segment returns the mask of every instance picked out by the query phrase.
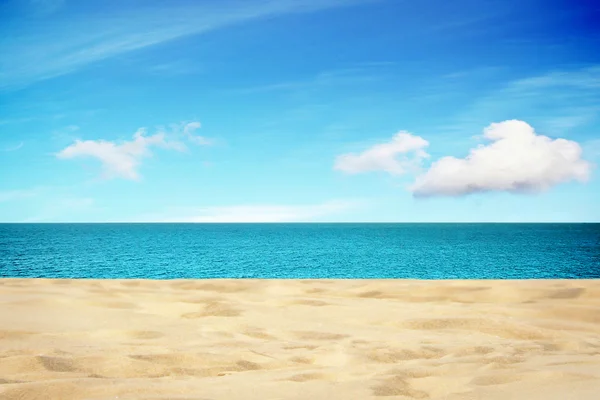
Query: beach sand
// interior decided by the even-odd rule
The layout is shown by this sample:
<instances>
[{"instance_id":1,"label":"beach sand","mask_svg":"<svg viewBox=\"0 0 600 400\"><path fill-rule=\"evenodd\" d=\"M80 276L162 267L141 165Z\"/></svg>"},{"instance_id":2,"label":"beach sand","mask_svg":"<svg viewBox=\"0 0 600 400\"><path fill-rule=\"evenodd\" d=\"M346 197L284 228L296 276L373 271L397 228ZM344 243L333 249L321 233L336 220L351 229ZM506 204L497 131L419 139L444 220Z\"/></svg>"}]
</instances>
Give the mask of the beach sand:
<instances>
[{"instance_id":1,"label":"beach sand","mask_svg":"<svg viewBox=\"0 0 600 400\"><path fill-rule=\"evenodd\" d=\"M78 280L0 279L0 399L154 399L214 400L219 399L445 399L524 399L565 400L600 399L600 280L545 281L284 280Z\"/></svg>"}]
</instances>

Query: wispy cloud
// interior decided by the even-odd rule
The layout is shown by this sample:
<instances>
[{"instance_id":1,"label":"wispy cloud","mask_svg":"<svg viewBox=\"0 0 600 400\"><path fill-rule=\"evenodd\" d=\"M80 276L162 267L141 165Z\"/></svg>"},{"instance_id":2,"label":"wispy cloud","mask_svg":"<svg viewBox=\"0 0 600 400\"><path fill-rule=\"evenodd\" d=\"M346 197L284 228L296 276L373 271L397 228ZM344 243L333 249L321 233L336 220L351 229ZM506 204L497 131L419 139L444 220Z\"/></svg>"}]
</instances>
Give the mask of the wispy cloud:
<instances>
[{"instance_id":1,"label":"wispy cloud","mask_svg":"<svg viewBox=\"0 0 600 400\"><path fill-rule=\"evenodd\" d=\"M509 82L488 94L475 100L457 119L454 127L448 126L446 130L463 131L476 128L484 121L503 119L507 117L518 116L522 118L535 119L543 130L552 134L571 129L590 123L600 116L600 66L589 66L582 68L552 71L541 75L514 80Z\"/></svg>"},{"instance_id":2,"label":"wispy cloud","mask_svg":"<svg viewBox=\"0 0 600 400\"><path fill-rule=\"evenodd\" d=\"M203 136L197 135L194 133L201 128L201 123L196 121L195 122L185 123L182 129L183 133L187 139L196 144L201 145L209 145L214 144L212 140Z\"/></svg>"},{"instance_id":3,"label":"wispy cloud","mask_svg":"<svg viewBox=\"0 0 600 400\"><path fill-rule=\"evenodd\" d=\"M11 145L1 148L0 147L0 151L5 152L9 152L16 151L20 149L24 146L25 143L22 141L15 145Z\"/></svg>"},{"instance_id":4,"label":"wispy cloud","mask_svg":"<svg viewBox=\"0 0 600 400\"><path fill-rule=\"evenodd\" d=\"M324 219L337 214L364 206L365 201L349 200L332 200L321 203L302 205L284 205L264 204L205 207L180 211L181 215L171 216L161 216L145 217L141 220L147 221L151 220L157 222L182 222L205 223L231 223L236 222L240 223L277 222L307 222Z\"/></svg>"},{"instance_id":5,"label":"wispy cloud","mask_svg":"<svg viewBox=\"0 0 600 400\"><path fill-rule=\"evenodd\" d=\"M396 64L391 62L370 62L368 63L362 63L334 70L323 71L313 76L298 80L272 83L257 86L227 90L224 92L235 94L249 94L265 92L294 91L322 89L347 85L353 85L378 81L383 81L386 76L387 68Z\"/></svg>"},{"instance_id":6,"label":"wispy cloud","mask_svg":"<svg viewBox=\"0 0 600 400\"><path fill-rule=\"evenodd\" d=\"M600 89L600 66L593 66L577 70L565 71L553 71L541 76L521 79L512 83L507 89L509 91L520 93L524 90L539 89L544 89L552 87L573 87L583 89Z\"/></svg>"},{"instance_id":7,"label":"wispy cloud","mask_svg":"<svg viewBox=\"0 0 600 400\"><path fill-rule=\"evenodd\" d=\"M0 191L0 202L6 202L20 200L32 197L38 195L40 190L37 187L32 189L26 189L10 190Z\"/></svg>"},{"instance_id":8,"label":"wispy cloud","mask_svg":"<svg viewBox=\"0 0 600 400\"><path fill-rule=\"evenodd\" d=\"M97 159L102 165L104 179L119 178L138 180L140 176L138 171L143 159L152 155L151 148L156 147L181 151L188 149L185 144L178 139L182 133L188 141L201 145L211 144L209 139L194 134L194 131L201 127L199 122L188 122L190 123L175 124L171 125L172 131L168 132L162 128L155 134L148 136L146 128L140 128L133 136L132 140L128 141L117 142L102 140L78 140L56 154L59 159L70 159L84 157Z\"/></svg>"},{"instance_id":9,"label":"wispy cloud","mask_svg":"<svg viewBox=\"0 0 600 400\"><path fill-rule=\"evenodd\" d=\"M251 1L229 0L215 3L174 1L167 4L149 2L142 5L136 2L134 7L125 3L119 3L112 8L110 13L103 13L93 8L68 9L69 4L64 5L70 13L56 13L42 23L6 24L0 31L4 39L0 44L0 53L12 56L0 58L0 88L9 88L68 73L91 63L131 51L186 36L203 33L234 24L265 17L294 13L309 12L327 8L347 6L371 0L305 0ZM12 18L18 20L18 15Z\"/></svg>"},{"instance_id":10,"label":"wispy cloud","mask_svg":"<svg viewBox=\"0 0 600 400\"><path fill-rule=\"evenodd\" d=\"M35 120L37 118L31 117L24 117L22 118L21 118L0 119L0 125L18 124Z\"/></svg>"},{"instance_id":11,"label":"wispy cloud","mask_svg":"<svg viewBox=\"0 0 600 400\"><path fill-rule=\"evenodd\" d=\"M175 76L191 74L197 73L203 70L202 66L199 66L188 61L182 60L175 60L173 61L165 62L152 65L148 66L146 70L149 73L153 75L168 76Z\"/></svg>"},{"instance_id":12,"label":"wispy cloud","mask_svg":"<svg viewBox=\"0 0 600 400\"><path fill-rule=\"evenodd\" d=\"M377 144L367 149L360 153L349 153L338 156L335 161L334 169L352 174L377 171L383 171L395 175L400 175L419 166L422 160L429 156L423 149L430 144L421 137L413 135L408 132L402 131L393 136L392 140L386 143Z\"/></svg>"}]
</instances>

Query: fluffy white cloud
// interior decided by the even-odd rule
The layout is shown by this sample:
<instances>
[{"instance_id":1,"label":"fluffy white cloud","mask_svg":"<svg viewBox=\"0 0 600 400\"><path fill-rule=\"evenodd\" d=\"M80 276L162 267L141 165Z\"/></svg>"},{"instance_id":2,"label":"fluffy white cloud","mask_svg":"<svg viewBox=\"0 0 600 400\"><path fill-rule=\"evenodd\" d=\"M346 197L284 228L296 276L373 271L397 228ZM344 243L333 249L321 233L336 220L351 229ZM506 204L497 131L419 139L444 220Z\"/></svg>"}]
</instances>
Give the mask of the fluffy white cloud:
<instances>
[{"instance_id":1,"label":"fluffy white cloud","mask_svg":"<svg viewBox=\"0 0 600 400\"><path fill-rule=\"evenodd\" d=\"M236 222L240 223L277 222L298 222L311 221L319 219L342 212L354 209L365 203L361 201L343 200L332 200L320 204L300 205L241 205L214 207L206 207L181 211L179 212L186 216L174 217L143 217L144 221L150 220L162 222L184 222L207 223L231 223Z\"/></svg>"},{"instance_id":2,"label":"fluffy white cloud","mask_svg":"<svg viewBox=\"0 0 600 400\"><path fill-rule=\"evenodd\" d=\"M546 136L538 135L530 125L525 122L517 120L510 120L498 123L493 123L484 129L483 136L492 143L485 145L481 145L471 150L466 158L444 157L433 163L427 172L417 178L411 190L415 196L456 196L480 192L501 191L518 193L539 192L561 183L573 180L586 181L591 171L591 164L581 158L582 150L578 143L563 139L552 139Z\"/></svg>"},{"instance_id":3,"label":"fluffy white cloud","mask_svg":"<svg viewBox=\"0 0 600 400\"><path fill-rule=\"evenodd\" d=\"M422 160L429 155L423 150L429 143L421 137L413 135L405 131L399 131L389 142L375 145L364 151L358 154L350 153L341 155L336 158L334 169L353 174L377 171L384 171L396 175L400 175L415 167L419 166Z\"/></svg>"},{"instance_id":4,"label":"fluffy white cloud","mask_svg":"<svg viewBox=\"0 0 600 400\"><path fill-rule=\"evenodd\" d=\"M70 159L78 157L89 157L97 159L102 163L105 178L121 177L127 179L135 180L139 178L138 168L143 158L151 155L150 147L154 146L173 149L181 151L185 150L185 146L181 142L167 140L165 134L161 132L151 136L146 136L146 130L142 128L133 135L133 140L123 142L119 144L113 142L101 140L87 140L85 141L77 140L72 144L58 153L57 157L63 159Z\"/></svg>"},{"instance_id":5,"label":"fluffy white cloud","mask_svg":"<svg viewBox=\"0 0 600 400\"><path fill-rule=\"evenodd\" d=\"M58 153L57 158L68 159L79 157L88 157L97 159L102 163L104 178L108 179L117 177L134 180L139 179L138 169L143 158L153 155L149 148L156 147L181 151L186 151L188 147L179 139L184 139L199 145L208 145L213 143L210 139L194 134L195 130L199 129L201 125L198 121L188 123L172 124L170 130L159 129L158 133L148 136L145 128L140 128L134 135L132 141L125 141L120 143L102 140L77 140L72 144Z\"/></svg>"}]
</instances>

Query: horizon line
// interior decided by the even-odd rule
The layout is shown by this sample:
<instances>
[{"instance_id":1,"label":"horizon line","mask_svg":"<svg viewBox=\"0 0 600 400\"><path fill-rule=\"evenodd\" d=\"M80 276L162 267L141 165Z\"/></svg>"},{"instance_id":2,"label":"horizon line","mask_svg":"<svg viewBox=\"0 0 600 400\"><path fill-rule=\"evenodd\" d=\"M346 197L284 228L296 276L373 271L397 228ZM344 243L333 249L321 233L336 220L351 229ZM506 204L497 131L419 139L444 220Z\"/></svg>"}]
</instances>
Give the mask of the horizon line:
<instances>
[{"instance_id":1,"label":"horizon line","mask_svg":"<svg viewBox=\"0 0 600 400\"><path fill-rule=\"evenodd\" d=\"M126 221L89 222L83 221L76 222L68 221L42 222L8 222L0 221L0 225L8 225L43 224L47 225L54 224L125 224L150 224L163 225L170 224L193 225L206 225L243 224L247 225L268 224L303 224L307 225L330 224L600 224L600 221L420 221L416 222L398 221L360 221L330 222L324 221L320 222L284 221L272 222L274 221L254 222L235 221L223 222L170 222L152 221L142 222L138 221L134 222Z\"/></svg>"}]
</instances>

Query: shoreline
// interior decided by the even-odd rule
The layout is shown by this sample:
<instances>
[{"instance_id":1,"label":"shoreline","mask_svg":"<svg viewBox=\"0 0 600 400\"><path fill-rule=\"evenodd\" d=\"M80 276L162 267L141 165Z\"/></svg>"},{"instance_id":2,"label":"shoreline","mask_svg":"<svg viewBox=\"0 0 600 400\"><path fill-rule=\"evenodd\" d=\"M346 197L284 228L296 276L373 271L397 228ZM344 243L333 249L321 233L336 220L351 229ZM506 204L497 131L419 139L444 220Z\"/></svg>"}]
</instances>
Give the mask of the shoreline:
<instances>
[{"instance_id":1,"label":"shoreline","mask_svg":"<svg viewBox=\"0 0 600 400\"><path fill-rule=\"evenodd\" d=\"M42 278L0 278L0 398L5 399L233 399L434 399L457 400L480 399L595 399L600 391L600 279L456 280L378 279L89 279Z\"/></svg>"}]
</instances>

